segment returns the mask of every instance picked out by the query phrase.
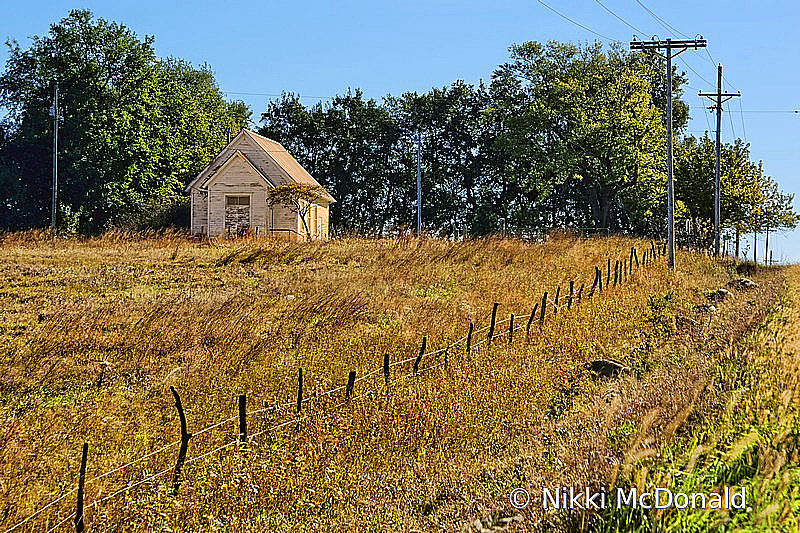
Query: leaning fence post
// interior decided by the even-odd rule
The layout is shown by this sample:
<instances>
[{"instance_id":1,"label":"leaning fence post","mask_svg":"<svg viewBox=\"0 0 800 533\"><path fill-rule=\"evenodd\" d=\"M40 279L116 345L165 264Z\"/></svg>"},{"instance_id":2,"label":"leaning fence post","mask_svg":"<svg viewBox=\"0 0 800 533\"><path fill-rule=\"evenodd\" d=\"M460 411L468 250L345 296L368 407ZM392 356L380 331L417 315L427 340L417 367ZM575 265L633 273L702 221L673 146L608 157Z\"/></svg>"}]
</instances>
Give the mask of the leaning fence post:
<instances>
[{"instance_id":1,"label":"leaning fence post","mask_svg":"<svg viewBox=\"0 0 800 533\"><path fill-rule=\"evenodd\" d=\"M559 306L560 291L560 287L561 286L557 287L557 290L554 301L554 314L557 314Z\"/></svg>"},{"instance_id":2,"label":"leaning fence post","mask_svg":"<svg viewBox=\"0 0 800 533\"><path fill-rule=\"evenodd\" d=\"M239 427L239 432L240 444L245 445L247 441L246 409L246 395L242 394L238 398Z\"/></svg>"},{"instance_id":3,"label":"leaning fence post","mask_svg":"<svg viewBox=\"0 0 800 533\"><path fill-rule=\"evenodd\" d=\"M510 316L510 321L508 339L508 343L511 344L513 340L514 323L514 319L515 317L513 313Z\"/></svg>"},{"instance_id":4,"label":"leaning fence post","mask_svg":"<svg viewBox=\"0 0 800 533\"><path fill-rule=\"evenodd\" d=\"M540 327L544 322L546 308L547 298L548 294L546 290L543 295L541 304L540 321L539 319Z\"/></svg>"},{"instance_id":5,"label":"leaning fence post","mask_svg":"<svg viewBox=\"0 0 800 533\"><path fill-rule=\"evenodd\" d=\"M473 322L470 322L469 327L466 344L466 353L468 356L471 352L471 343L474 326Z\"/></svg>"},{"instance_id":6,"label":"leaning fence post","mask_svg":"<svg viewBox=\"0 0 800 533\"><path fill-rule=\"evenodd\" d=\"M598 286L601 293L602 293L603 289L603 280L602 271L598 268L597 272L598 276L597 281L598 279Z\"/></svg>"},{"instance_id":7,"label":"leaning fence post","mask_svg":"<svg viewBox=\"0 0 800 533\"><path fill-rule=\"evenodd\" d=\"M574 292L574 280L570 280L569 285L569 297L567 306L568 310L570 310L572 305Z\"/></svg>"},{"instance_id":8,"label":"leaning fence post","mask_svg":"<svg viewBox=\"0 0 800 533\"><path fill-rule=\"evenodd\" d=\"M173 386L169 386L174 397L179 416L181 429L181 443L174 473L173 486L173 497L178 495L181 483L181 472L185 461L188 448L188 444L192 434L188 432L186 419L179 394Z\"/></svg>"},{"instance_id":9,"label":"leaning fence post","mask_svg":"<svg viewBox=\"0 0 800 533\"><path fill-rule=\"evenodd\" d=\"M582 283L579 289L577 298L579 302L580 301L582 300L582 293L585 286L585 285L586 284Z\"/></svg>"},{"instance_id":10,"label":"leaning fence post","mask_svg":"<svg viewBox=\"0 0 800 533\"><path fill-rule=\"evenodd\" d=\"M633 256L635 260L636 264L636 267L639 268L640 264L639 265L639 260L637 251L635 247L633 247Z\"/></svg>"},{"instance_id":11,"label":"leaning fence post","mask_svg":"<svg viewBox=\"0 0 800 533\"><path fill-rule=\"evenodd\" d=\"M496 321L496 315L499 305L496 301L493 305L490 326L487 339L490 344L493 338Z\"/></svg>"},{"instance_id":12,"label":"leaning fence post","mask_svg":"<svg viewBox=\"0 0 800 533\"><path fill-rule=\"evenodd\" d=\"M589 292L588 298L592 298L594 296L596 288L598 284L598 282L601 278L601 274L599 269L596 265L595 268L595 274L592 286Z\"/></svg>"},{"instance_id":13,"label":"leaning fence post","mask_svg":"<svg viewBox=\"0 0 800 533\"><path fill-rule=\"evenodd\" d=\"M423 335L422 344L419 353L414 363L413 368L413 373L418 374L419 364L424 354L426 347L427 341L427 337Z\"/></svg>"},{"instance_id":14,"label":"leaning fence post","mask_svg":"<svg viewBox=\"0 0 800 533\"><path fill-rule=\"evenodd\" d=\"M84 492L86 471L88 456L88 442L84 442L82 449L82 454L79 478L76 509L74 521L76 532L81 533L85 530L84 515Z\"/></svg>"},{"instance_id":15,"label":"leaning fence post","mask_svg":"<svg viewBox=\"0 0 800 533\"><path fill-rule=\"evenodd\" d=\"M538 307L539 303L535 304L531 313L528 320L526 328L526 336L528 336L530 332L530 328L535 317Z\"/></svg>"},{"instance_id":16,"label":"leaning fence post","mask_svg":"<svg viewBox=\"0 0 800 533\"><path fill-rule=\"evenodd\" d=\"M389 381L389 375L390 371L389 362L389 355L390 354L386 353L384 354L384 358L383 371L385 380L385 384L388 385Z\"/></svg>"},{"instance_id":17,"label":"leaning fence post","mask_svg":"<svg viewBox=\"0 0 800 533\"><path fill-rule=\"evenodd\" d=\"M355 381L356 375L356 371L350 371L348 377L346 388L346 402L349 402L351 398Z\"/></svg>"}]
</instances>

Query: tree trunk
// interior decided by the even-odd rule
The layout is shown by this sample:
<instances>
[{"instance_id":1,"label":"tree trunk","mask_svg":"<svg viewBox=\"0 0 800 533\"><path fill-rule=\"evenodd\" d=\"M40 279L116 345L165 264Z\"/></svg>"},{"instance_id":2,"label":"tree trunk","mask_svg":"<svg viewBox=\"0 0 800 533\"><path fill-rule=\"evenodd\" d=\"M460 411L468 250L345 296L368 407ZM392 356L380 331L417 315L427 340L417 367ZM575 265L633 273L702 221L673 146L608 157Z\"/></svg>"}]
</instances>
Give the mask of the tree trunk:
<instances>
[{"instance_id":1,"label":"tree trunk","mask_svg":"<svg viewBox=\"0 0 800 533\"><path fill-rule=\"evenodd\" d=\"M765 237L765 255L764 253L765 264L769 265L769 260L768 262L769 254L769 227L766 228Z\"/></svg>"}]
</instances>

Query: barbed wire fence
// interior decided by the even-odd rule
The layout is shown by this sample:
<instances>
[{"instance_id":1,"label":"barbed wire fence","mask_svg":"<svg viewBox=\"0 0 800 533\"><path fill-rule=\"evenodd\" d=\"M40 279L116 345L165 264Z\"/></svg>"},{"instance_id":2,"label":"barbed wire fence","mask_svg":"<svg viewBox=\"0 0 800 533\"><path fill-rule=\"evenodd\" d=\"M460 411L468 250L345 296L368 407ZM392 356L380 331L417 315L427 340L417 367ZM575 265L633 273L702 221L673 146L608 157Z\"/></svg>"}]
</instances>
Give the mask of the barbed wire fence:
<instances>
[{"instance_id":1,"label":"barbed wire fence","mask_svg":"<svg viewBox=\"0 0 800 533\"><path fill-rule=\"evenodd\" d=\"M86 480L85 473L88 456L88 443L84 443L81 461L81 473L78 485L55 498L9 528L4 533L19 531L71 496L75 496L75 510L63 517L57 516L52 520L57 521L46 533L52 533L71 521L78 533L85 531L85 512L135 488L172 473L173 477L173 496L177 496L184 478L182 472L185 465L195 463L238 444L242 450L257 438L293 425L299 431L301 423L313 417L321 417L363 398L375 395L392 381L396 382L450 365L450 357L456 350L467 355L504 337L509 345L513 343L515 333L524 329L527 337L535 320L541 328L545 321L550 307L554 316L563 310L569 311L584 299L592 299L597 293L630 281L634 271L651 264L658 258L666 255L666 244L651 241L640 256L636 247L631 247L629 256L614 263L613 272L610 256L605 265L605 284L603 268L595 266L594 278L589 290L584 283L576 289L575 279L570 281L568 292L562 296L560 285L552 297L546 290L528 315L510 314L509 318L497 319L499 304L494 302L488 325L475 329L475 322L470 322L467 334L445 346L432 351L427 351L427 337L423 337L418 355L392 362L388 353L384 355L383 365L357 378L355 371L349 371L347 384L310 395L303 394L303 368L298 369L297 401L265 403L263 408L246 411L246 395L238 396L238 414L189 434L179 392L171 386L181 424L181 438L162 446L151 452ZM175 465L143 477L93 501L86 506L84 501L85 487L168 451L177 446L181 447ZM189 441L238 420L238 431L235 439L187 459ZM247 419L263 413L290 414L289 419L248 435ZM332 406L309 412L303 406L343 391L345 398ZM381 374L383 378L383 386L379 382L354 396L355 385ZM399 374L393 369L412 363L411 371ZM420 363L432 359L433 363L420 368ZM497 332L508 323L502 334Z\"/></svg>"}]
</instances>

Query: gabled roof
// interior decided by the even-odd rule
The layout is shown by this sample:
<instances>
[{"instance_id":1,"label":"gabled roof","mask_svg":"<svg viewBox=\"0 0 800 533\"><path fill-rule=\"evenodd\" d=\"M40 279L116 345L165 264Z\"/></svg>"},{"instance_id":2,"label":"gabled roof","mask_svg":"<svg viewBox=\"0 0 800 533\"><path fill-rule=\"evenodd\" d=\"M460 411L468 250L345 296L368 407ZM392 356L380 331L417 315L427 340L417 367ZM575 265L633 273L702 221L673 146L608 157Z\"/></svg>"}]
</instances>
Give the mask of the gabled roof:
<instances>
[{"instance_id":1,"label":"gabled roof","mask_svg":"<svg viewBox=\"0 0 800 533\"><path fill-rule=\"evenodd\" d=\"M236 159L242 159L245 163L248 166L271 187L275 187L275 185L244 153L237 149L233 151L227 159L213 171L207 174L206 178L201 182L199 182L199 186L204 189L218 176L223 169Z\"/></svg>"},{"instance_id":2,"label":"gabled roof","mask_svg":"<svg viewBox=\"0 0 800 533\"><path fill-rule=\"evenodd\" d=\"M274 183L275 179L269 179L269 169L264 167L258 158L252 158L237 148L246 139L262 150L266 160L270 160L279 168L288 180L309 185L320 186L318 182L296 161L280 143L257 134L244 128L231 141L189 184L184 191L188 192L197 187L204 189L214 176L225 167L226 163L237 153L248 161L258 173L263 178L273 187L282 183ZM335 202L334 198L323 188L322 198L329 202Z\"/></svg>"}]
</instances>

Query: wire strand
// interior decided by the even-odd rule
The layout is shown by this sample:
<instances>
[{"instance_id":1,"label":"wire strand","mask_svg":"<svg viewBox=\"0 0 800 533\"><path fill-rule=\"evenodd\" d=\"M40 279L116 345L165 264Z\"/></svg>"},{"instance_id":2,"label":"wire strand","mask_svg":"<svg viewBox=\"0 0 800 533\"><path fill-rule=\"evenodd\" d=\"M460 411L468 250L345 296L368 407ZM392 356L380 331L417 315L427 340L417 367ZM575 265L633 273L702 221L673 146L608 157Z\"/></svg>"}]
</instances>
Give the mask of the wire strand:
<instances>
[{"instance_id":1,"label":"wire strand","mask_svg":"<svg viewBox=\"0 0 800 533\"><path fill-rule=\"evenodd\" d=\"M597 32L586 26L576 21L561 13L547 4L541 0L535 0L540 4L560 17L581 28L605 40L617 43L621 43L621 41L614 39Z\"/></svg>"},{"instance_id":2,"label":"wire strand","mask_svg":"<svg viewBox=\"0 0 800 533\"><path fill-rule=\"evenodd\" d=\"M71 514L47 531L47 533L51 533L63 525L68 521L74 518L76 514L76 512L72 512Z\"/></svg>"}]
</instances>

